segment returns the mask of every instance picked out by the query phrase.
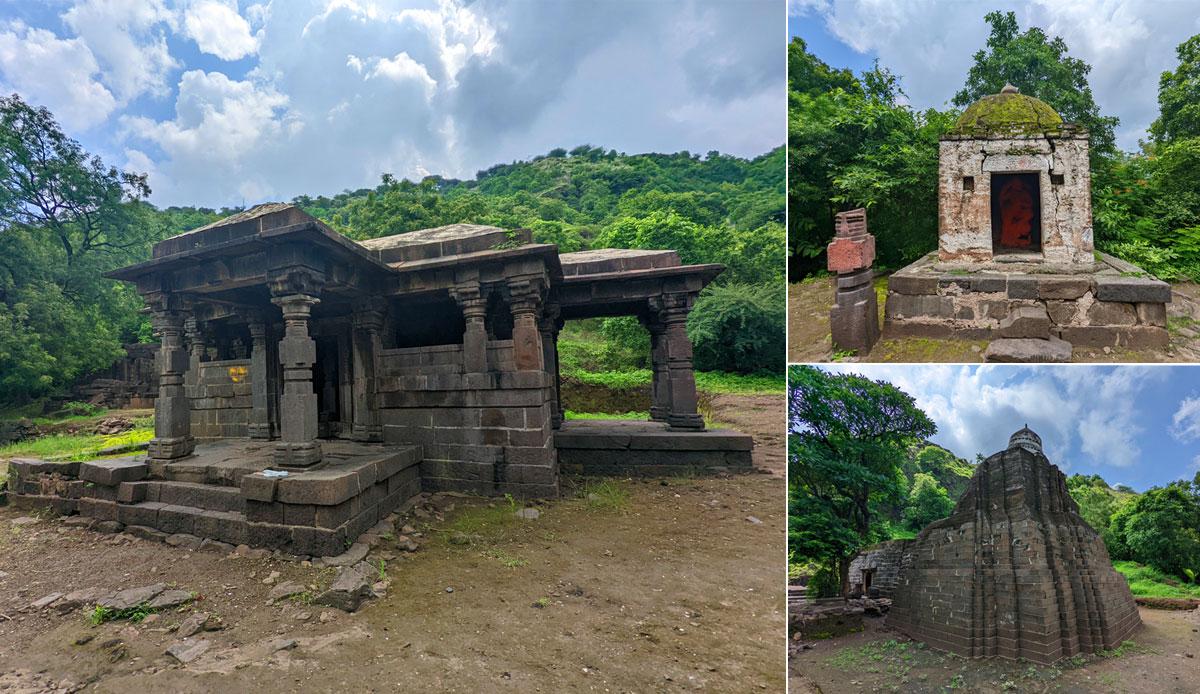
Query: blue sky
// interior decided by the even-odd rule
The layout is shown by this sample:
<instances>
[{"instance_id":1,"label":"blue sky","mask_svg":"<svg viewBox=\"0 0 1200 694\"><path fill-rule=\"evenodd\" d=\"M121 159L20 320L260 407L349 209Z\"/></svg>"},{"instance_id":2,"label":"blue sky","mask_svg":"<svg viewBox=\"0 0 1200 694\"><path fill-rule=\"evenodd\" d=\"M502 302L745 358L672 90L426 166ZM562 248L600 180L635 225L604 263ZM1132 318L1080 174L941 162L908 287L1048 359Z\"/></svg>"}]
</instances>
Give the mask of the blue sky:
<instances>
[{"instance_id":1,"label":"blue sky","mask_svg":"<svg viewBox=\"0 0 1200 694\"><path fill-rule=\"evenodd\" d=\"M1200 468L1200 366L1125 365L1119 366L1069 365L1037 366L995 365L915 365L839 364L822 367L828 371L857 373L893 384L912 396L939 427L932 440L972 462L978 452L987 456L1006 447L1009 436L1026 423L1042 437L1048 458L1067 474L1099 474L1111 485L1126 484L1139 491L1182 478L1191 479Z\"/></svg>"},{"instance_id":2,"label":"blue sky","mask_svg":"<svg viewBox=\"0 0 1200 694\"><path fill-rule=\"evenodd\" d=\"M51 109L67 132L112 165L149 174L155 204L238 205L373 186L384 172L415 179L430 174L467 178L492 165L587 143L628 152L718 151L753 157L785 142L785 0L687 0L677 3L619 0L607 3L482 0L50 0L43 2L0 1L0 88Z\"/></svg>"},{"instance_id":3,"label":"blue sky","mask_svg":"<svg viewBox=\"0 0 1200 694\"><path fill-rule=\"evenodd\" d=\"M1157 88L1160 72L1176 69L1176 46L1200 31L1200 3L1196 0L1056 0L971 2L947 0L789 0L789 34L803 37L813 53L834 67L848 67L856 71L868 69L876 58L901 78L901 86L915 108L944 108L964 83L974 53L985 47L988 29L983 16L993 10L1014 10L1022 30L1036 25L1066 41L1072 55L1093 65L1088 79L1102 114L1119 116L1121 124L1116 131L1118 146L1133 151L1158 113Z\"/></svg>"}]
</instances>

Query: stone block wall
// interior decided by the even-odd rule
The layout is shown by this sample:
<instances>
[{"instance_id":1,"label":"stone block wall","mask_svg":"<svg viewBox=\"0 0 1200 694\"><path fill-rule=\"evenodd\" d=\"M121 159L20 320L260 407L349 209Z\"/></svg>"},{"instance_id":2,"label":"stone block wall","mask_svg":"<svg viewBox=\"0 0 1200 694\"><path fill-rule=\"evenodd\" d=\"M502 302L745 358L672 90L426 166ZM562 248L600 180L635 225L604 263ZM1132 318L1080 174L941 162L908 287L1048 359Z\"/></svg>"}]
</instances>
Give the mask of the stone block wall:
<instances>
[{"instance_id":1,"label":"stone block wall","mask_svg":"<svg viewBox=\"0 0 1200 694\"><path fill-rule=\"evenodd\" d=\"M979 467L951 516L929 526L904 549L888 623L913 638L964 656L1020 658L1047 664L1078 653L1093 653L1120 645L1141 623L1126 580L1114 570L1102 540L1078 514L1078 508L1067 492L1064 475L1041 455L1017 446L987 458Z\"/></svg>"},{"instance_id":2,"label":"stone block wall","mask_svg":"<svg viewBox=\"0 0 1200 694\"><path fill-rule=\"evenodd\" d=\"M899 576L901 561L906 549L913 540L896 540L879 543L864 550L851 563L848 573L851 595L861 594L867 591L863 574L864 570L873 571L870 588L877 589L880 597L892 598Z\"/></svg>"},{"instance_id":3,"label":"stone block wall","mask_svg":"<svg viewBox=\"0 0 1200 694\"><path fill-rule=\"evenodd\" d=\"M250 359L237 359L231 360L201 362L193 384L186 387L191 409L191 434L198 439L221 438L242 438L248 436L248 428L252 406Z\"/></svg>"},{"instance_id":4,"label":"stone block wall","mask_svg":"<svg viewBox=\"0 0 1200 694\"><path fill-rule=\"evenodd\" d=\"M939 145L939 256L942 261L985 262L992 260L991 177L992 173L1037 173L1039 182L1041 210L1042 253L1044 262L1059 265L1091 265L1094 246L1090 202L1090 171L1086 133L1049 139L1041 135L1025 138L1013 137L992 139L944 138Z\"/></svg>"},{"instance_id":5,"label":"stone block wall","mask_svg":"<svg viewBox=\"0 0 1200 694\"><path fill-rule=\"evenodd\" d=\"M510 493L519 497L551 496L557 493L557 455L553 445L551 413L554 384L552 375L542 372L512 370L512 341L490 341L488 353L489 372L468 374L462 372L461 346L384 350L378 362L377 393L385 444L418 444L425 450L420 472L424 489L431 491L460 491L485 495Z\"/></svg>"}]
</instances>

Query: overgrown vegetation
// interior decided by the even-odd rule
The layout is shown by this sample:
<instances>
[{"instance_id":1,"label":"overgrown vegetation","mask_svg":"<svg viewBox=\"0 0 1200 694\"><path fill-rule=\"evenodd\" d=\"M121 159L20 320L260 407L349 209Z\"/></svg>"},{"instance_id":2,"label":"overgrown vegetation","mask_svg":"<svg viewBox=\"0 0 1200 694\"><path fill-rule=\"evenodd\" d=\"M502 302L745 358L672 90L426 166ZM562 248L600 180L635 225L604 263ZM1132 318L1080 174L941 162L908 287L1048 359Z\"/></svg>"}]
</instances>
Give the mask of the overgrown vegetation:
<instances>
[{"instance_id":1,"label":"overgrown vegetation","mask_svg":"<svg viewBox=\"0 0 1200 694\"><path fill-rule=\"evenodd\" d=\"M998 93L1007 81L1049 104L1067 121L1081 124L1090 132L1093 224L1097 248L1132 262L1164 280L1200 279L1200 110L1200 34L1177 46L1178 65L1160 75L1158 116L1136 153L1117 150L1113 133L1119 119L1101 114L1087 80L1091 65L1070 55L1066 42L1032 26L1021 32L1014 12L990 12L984 18L991 30L986 43L975 55L951 109L917 111L908 106L893 74L880 65L859 75L827 65L808 51L804 42L796 37L789 47L789 155L788 225L789 263L793 280L803 278L825 268L824 249L833 234L833 215L840 210L867 206L870 226L888 230L876 236L879 265L893 268L909 263L936 248L937 214L937 139L955 124L961 110L985 95Z\"/></svg>"},{"instance_id":2,"label":"overgrown vegetation","mask_svg":"<svg viewBox=\"0 0 1200 694\"><path fill-rule=\"evenodd\" d=\"M152 422L142 420L130 431L110 436L103 436L89 433L67 434L53 434L34 438L6 445L0 446L0 460L21 457L30 457L53 461L58 460L87 461L101 456L102 450L114 447L121 447L148 442L154 435Z\"/></svg>"}]
</instances>

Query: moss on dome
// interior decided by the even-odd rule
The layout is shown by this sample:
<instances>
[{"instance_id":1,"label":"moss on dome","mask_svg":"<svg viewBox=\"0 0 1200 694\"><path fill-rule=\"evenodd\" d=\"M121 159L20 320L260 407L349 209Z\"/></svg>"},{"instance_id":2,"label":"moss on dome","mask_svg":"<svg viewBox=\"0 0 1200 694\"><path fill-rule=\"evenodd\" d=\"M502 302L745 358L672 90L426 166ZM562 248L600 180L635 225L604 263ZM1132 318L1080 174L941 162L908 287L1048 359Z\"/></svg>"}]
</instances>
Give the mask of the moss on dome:
<instances>
[{"instance_id":1,"label":"moss on dome","mask_svg":"<svg viewBox=\"0 0 1200 694\"><path fill-rule=\"evenodd\" d=\"M1006 89L1003 93L983 97L968 107L957 120L952 130L954 134L979 136L1012 134L1028 135L1058 131L1064 123L1062 117L1050 106L1041 100Z\"/></svg>"}]
</instances>

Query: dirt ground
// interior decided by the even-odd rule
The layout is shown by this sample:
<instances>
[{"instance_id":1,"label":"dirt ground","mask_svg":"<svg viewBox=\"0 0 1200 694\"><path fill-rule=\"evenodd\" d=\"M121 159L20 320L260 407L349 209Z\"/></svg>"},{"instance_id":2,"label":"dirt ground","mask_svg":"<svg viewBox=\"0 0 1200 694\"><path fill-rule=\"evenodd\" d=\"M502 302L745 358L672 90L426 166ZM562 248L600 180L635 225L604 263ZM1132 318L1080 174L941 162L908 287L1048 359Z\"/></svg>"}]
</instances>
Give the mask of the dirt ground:
<instances>
[{"instance_id":1,"label":"dirt ground","mask_svg":"<svg viewBox=\"0 0 1200 694\"><path fill-rule=\"evenodd\" d=\"M1123 648L1103 656L1077 656L1052 666L1035 665L1025 661L971 660L927 648L886 627L886 619L867 619L864 632L824 641L812 641L812 649L796 651L789 664L789 693L794 694L881 692L931 693L958 690L987 694L1003 692L1126 693L1183 694L1200 690L1200 610L1174 611L1139 608L1143 626Z\"/></svg>"},{"instance_id":2,"label":"dirt ground","mask_svg":"<svg viewBox=\"0 0 1200 694\"><path fill-rule=\"evenodd\" d=\"M13 524L20 511L0 508L0 688L48 691L60 685L101 692L390 691L402 688L426 691L783 691L785 676L785 513L782 397L723 396L713 401L714 415L756 436L755 473L725 478L607 480L608 494L587 496L597 480L568 480L562 499L541 503L537 520L516 520L507 501L442 494L429 499L428 512L399 521L414 524L421 550L409 554L383 542L368 560L386 559L387 592L350 615L309 603L307 596L267 605L271 574L312 587L313 594L329 583L335 570L274 558L228 557L72 527L49 517L31 525ZM114 590L159 582L198 593L195 604L134 624L120 620L93 627L85 613L29 609L30 603L48 594L92 587ZM213 643L205 654L184 667L163 651L177 641L173 628L194 610L219 615L225 627L198 636Z\"/></svg>"},{"instance_id":3,"label":"dirt ground","mask_svg":"<svg viewBox=\"0 0 1200 694\"><path fill-rule=\"evenodd\" d=\"M881 338L868 355L838 355L833 352L829 321L829 310L833 301L832 279L828 278L815 278L788 284L788 361L794 363L845 361L908 363L980 363L988 344L988 340L972 340L913 338ZM1168 307L1168 329L1171 344L1164 350L1099 349L1075 347L1071 361L1082 363L1187 363L1200 361L1200 286L1193 283L1172 284L1173 298ZM886 291L886 278L877 278L876 284L882 321Z\"/></svg>"}]
</instances>

